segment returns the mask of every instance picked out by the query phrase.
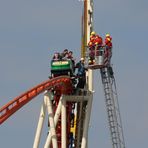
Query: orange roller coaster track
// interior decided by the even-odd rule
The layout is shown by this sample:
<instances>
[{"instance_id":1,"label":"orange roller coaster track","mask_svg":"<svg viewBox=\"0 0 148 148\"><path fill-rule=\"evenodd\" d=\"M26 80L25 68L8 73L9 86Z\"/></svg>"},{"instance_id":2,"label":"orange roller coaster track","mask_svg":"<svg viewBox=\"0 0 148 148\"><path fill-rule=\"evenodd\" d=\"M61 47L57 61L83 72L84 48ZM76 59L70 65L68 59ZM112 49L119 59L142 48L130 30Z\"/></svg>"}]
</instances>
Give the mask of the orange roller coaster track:
<instances>
[{"instance_id":1,"label":"orange roller coaster track","mask_svg":"<svg viewBox=\"0 0 148 148\"><path fill-rule=\"evenodd\" d=\"M72 83L70 77L66 76L62 76L54 78L53 78L43 82L40 84L32 88L21 95L15 98L11 101L5 105L0 109L0 124L1 124L6 120L13 114L22 107L34 98L46 90L49 90L56 87L59 88L62 94L66 94L72 91Z\"/></svg>"}]
</instances>

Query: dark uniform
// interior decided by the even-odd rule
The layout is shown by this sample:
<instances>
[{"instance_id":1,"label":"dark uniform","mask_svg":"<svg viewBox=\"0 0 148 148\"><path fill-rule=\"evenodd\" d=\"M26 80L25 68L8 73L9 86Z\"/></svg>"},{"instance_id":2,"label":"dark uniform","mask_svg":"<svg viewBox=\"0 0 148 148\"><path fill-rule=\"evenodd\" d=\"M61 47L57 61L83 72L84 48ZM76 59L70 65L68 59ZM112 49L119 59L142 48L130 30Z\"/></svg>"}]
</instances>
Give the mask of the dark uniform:
<instances>
[{"instance_id":1,"label":"dark uniform","mask_svg":"<svg viewBox=\"0 0 148 148\"><path fill-rule=\"evenodd\" d=\"M77 88L79 88L83 89L85 85L86 81L86 74L85 69L86 71L84 64L84 60L82 57L80 62L76 64L76 66L78 69L77 77L78 75L78 81Z\"/></svg>"}]
</instances>

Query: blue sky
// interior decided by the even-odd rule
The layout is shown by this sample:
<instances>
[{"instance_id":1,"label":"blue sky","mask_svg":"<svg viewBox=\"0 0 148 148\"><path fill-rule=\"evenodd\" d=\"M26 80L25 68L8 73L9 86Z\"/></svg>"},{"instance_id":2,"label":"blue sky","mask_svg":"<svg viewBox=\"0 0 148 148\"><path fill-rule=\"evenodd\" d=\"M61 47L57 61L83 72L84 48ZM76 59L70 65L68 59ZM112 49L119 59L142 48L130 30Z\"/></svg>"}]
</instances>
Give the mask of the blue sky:
<instances>
[{"instance_id":1,"label":"blue sky","mask_svg":"<svg viewBox=\"0 0 148 148\"><path fill-rule=\"evenodd\" d=\"M65 0L61 1L57 0L46 0L42 1L38 0L0 0L0 84L0 107L12 99L34 86L47 79L50 74L49 64L53 53L56 51L61 51L65 48L72 49L77 60L79 59L81 28L80 24L82 8L82 2L75 0ZM112 35L113 41L113 54L112 61L116 79L119 98L120 108L123 124L126 147L133 148L144 148L148 147L148 119L147 115L148 111L148 91L147 87L148 81L147 77L148 73L148 58L147 60L148 51L147 46L148 40L147 36L148 32L148 0L98 0L94 0L95 7L94 22L95 31L103 37L107 31ZM34 137L43 96L42 94L25 106L4 123L0 128L0 147L5 148L13 147L14 148L31 148L33 143ZM89 147L100 147L111 148L111 145L103 92L99 71L95 71L94 89L95 89L92 113L89 131ZM46 136L46 132L45 132L43 137Z\"/></svg>"}]
</instances>

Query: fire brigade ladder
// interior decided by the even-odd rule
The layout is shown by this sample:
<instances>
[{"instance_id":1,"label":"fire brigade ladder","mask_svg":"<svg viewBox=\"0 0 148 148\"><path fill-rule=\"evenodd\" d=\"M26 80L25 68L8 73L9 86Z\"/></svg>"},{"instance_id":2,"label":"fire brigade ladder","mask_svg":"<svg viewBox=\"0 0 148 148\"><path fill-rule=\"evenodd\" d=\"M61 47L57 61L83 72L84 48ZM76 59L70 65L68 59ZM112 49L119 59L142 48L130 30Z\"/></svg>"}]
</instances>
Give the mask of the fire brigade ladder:
<instances>
[{"instance_id":1,"label":"fire brigade ladder","mask_svg":"<svg viewBox=\"0 0 148 148\"><path fill-rule=\"evenodd\" d=\"M112 144L113 148L125 148L125 144L124 139L122 126L120 114L119 108L118 99L116 88L115 80L113 75L113 71L109 71L113 69L110 67L105 67L105 68L100 69L102 81L104 88L105 98L107 113L109 125L111 137Z\"/></svg>"}]
</instances>

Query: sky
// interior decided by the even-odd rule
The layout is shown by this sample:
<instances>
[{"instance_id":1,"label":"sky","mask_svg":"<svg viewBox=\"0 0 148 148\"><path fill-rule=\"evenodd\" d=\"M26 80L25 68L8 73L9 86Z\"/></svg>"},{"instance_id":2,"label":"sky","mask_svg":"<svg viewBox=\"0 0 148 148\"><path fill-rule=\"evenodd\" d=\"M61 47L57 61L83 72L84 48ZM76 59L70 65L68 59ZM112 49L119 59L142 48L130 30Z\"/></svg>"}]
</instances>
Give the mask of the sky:
<instances>
[{"instance_id":1,"label":"sky","mask_svg":"<svg viewBox=\"0 0 148 148\"><path fill-rule=\"evenodd\" d=\"M81 23L82 1L76 0L42 0L0 0L0 107L29 89L47 79L50 74L50 69L49 67L52 56L55 51L61 51L66 48L67 48L73 51L77 61L79 60L80 55L81 33ZM105 33L110 33L113 39L113 51L112 62L116 80L119 100L120 109L125 138L126 148L144 148L148 147L148 116L148 89L147 87L148 81L147 77L148 73L148 58L147 60L148 51L147 46L148 40L147 36L148 32L148 0L94 0L94 30L104 38ZM0 128L0 147L3 148L31 148L33 144L36 129L41 105L43 100L43 93L22 108L6 121ZM89 148L101 147L110 148L112 147L110 139L108 124L103 91L99 71L94 71L94 96L89 129ZM44 138L42 138L40 147L43 147ZM47 133L45 130L43 137L45 137Z\"/></svg>"}]
</instances>

